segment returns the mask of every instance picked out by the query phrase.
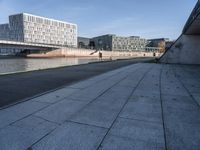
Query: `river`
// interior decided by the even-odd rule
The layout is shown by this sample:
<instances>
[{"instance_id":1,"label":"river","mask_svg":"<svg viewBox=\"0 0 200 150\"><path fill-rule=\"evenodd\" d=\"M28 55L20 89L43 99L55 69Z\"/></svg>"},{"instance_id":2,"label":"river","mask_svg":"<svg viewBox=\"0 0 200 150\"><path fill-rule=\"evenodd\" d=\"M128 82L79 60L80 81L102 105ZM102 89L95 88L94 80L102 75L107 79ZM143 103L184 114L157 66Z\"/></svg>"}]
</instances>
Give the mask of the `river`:
<instances>
[{"instance_id":1,"label":"river","mask_svg":"<svg viewBox=\"0 0 200 150\"><path fill-rule=\"evenodd\" d=\"M35 70L39 70L43 69L60 67L65 66L69 66L81 64L86 64L86 63L98 61L97 59L78 58L0 58L0 74L6 74L18 72L22 72Z\"/></svg>"}]
</instances>

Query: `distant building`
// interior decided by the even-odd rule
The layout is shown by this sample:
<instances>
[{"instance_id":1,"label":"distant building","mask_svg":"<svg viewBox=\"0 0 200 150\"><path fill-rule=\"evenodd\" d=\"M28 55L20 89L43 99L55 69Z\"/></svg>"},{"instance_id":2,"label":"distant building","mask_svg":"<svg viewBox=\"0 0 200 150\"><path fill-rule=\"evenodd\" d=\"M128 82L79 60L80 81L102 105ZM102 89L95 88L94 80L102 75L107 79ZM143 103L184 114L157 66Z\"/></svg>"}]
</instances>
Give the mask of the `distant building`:
<instances>
[{"instance_id":1,"label":"distant building","mask_svg":"<svg viewBox=\"0 0 200 150\"><path fill-rule=\"evenodd\" d=\"M90 38L82 37L78 37L78 48L82 48L89 49L90 47L90 41L91 39Z\"/></svg>"},{"instance_id":2,"label":"distant building","mask_svg":"<svg viewBox=\"0 0 200 150\"><path fill-rule=\"evenodd\" d=\"M145 48L147 44L147 40L145 39L143 39L137 36L133 36L127 37L117 36L113 34L106 34L108 35L104 35L92 38L90 42L90 45L94 46L95 49L111 51L136 51L145 50Z\"/></svg>"},{"instance_id":3,"label":"distant building","mask_svg":"<svg viewBox=\"0 0 200 150\"><path fill-rule=\"evenodd\" d=\"M59 45L73 47L77 47L77 25L75 24L70 23L56 20L38 16L33 15L25 13L20 13L22 14L18 14L9 16L9 24L4 24L0 25L0 39L3 40L11 40L24 42L35 43L46 44Z\"/></svg>"},{"instance_id":4,"label":"distant building","mask_svg":"<svg viewBox=\"0 0 200 150\"><path fill-rule=\"evenodd\" d=\"M171 41L170 40L169 38L159 38L157 39L149 39L148 41L148 45L146 46L151 47L155 47L160 48L160 52L164 52L166 49L166 43Z\"/></svg>"},{"instance_id":5,"label":"distant building","mask_svg":"<svg viewBox=\"0 0 200 150\"><path fill-rule=\"evenodd\" d=\"M170 48L174 43L174 41L167 41L165 45L166 50Z\"/></svg>"}]
</instances>

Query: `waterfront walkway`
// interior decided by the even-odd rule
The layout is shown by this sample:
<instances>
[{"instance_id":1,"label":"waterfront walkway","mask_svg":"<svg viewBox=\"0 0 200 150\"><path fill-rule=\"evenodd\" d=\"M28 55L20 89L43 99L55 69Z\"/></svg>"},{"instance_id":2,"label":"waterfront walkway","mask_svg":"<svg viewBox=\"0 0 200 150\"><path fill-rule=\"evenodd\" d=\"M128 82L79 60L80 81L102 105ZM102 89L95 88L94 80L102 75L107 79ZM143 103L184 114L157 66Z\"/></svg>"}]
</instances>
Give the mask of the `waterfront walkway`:
<instances>
[{"instance_id":1,"label":"waterfront walkway","mask_svg":"<svg viewBox=\"0 0 200 150\"><path fill-rule=\"evenodd\" d=\"M78 83L71 85L50 93L10 107L0 111L0 149L5 150L98 150L179 150L199 150L200 142L200 67L196 66L163 65L161 64L145 64L139 63L114 70Z\"/></svg>"},{"instance_id":2,"label":"waterfront walkway","mask_svg":"<svg viewBox=\"0 0 200 150\"><path fill-rule=\"evenodd\" d=\"M122 67L132 64L140 62L146 62L154 60L156 58L134 58L132 59L124 60L120 60L104 62L100 62L81 65L63 67L51 69L36 71L27 72L7 75L0 75L0 108L29 98L30 97L46 92L50 90L53 90L60 87L74 83L88 78L94 76L113 70Z\"/></svg>"}]
</instances>

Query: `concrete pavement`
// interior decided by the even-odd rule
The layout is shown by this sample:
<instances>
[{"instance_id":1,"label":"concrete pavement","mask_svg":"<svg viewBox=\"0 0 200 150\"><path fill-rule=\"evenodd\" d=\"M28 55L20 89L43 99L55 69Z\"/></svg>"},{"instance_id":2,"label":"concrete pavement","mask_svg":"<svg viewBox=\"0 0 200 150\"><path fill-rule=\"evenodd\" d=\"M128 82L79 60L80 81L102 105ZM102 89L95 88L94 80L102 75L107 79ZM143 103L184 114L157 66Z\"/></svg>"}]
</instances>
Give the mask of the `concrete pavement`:
<instances>
[{"instance_id":1,"label":"concrete pavement","mask_svg":"<svg viewBox=\"0 0 200 150\"><path fill-rule=\"evenodd\" d=\"M58 90L10 107L0 111L0 149L5 150L74 150L157 150L175 150L179 149L184 150L199 150L200 144L200 66L194 66L165 65L159 64L142 64L140 63L124 67L62 88Z\"/></svg>"}]
</instances>

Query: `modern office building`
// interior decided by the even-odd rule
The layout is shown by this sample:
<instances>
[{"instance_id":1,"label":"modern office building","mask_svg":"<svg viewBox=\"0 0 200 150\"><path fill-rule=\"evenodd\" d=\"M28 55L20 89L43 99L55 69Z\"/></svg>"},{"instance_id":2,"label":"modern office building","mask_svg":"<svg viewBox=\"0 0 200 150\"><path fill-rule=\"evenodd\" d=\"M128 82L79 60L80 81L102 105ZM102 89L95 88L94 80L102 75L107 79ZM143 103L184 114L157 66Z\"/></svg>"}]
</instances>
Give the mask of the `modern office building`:
<instances>
[{"instance_id":1,"label":"modern office building","mask_svg":"<svg viewBox=\"0 0 200 150\"><path fill-rule=\"evenodd\" d=\"M22 14L18 14L9 16L9 23L0 25L0 39L7 40L11 40L24 42L35 43L46 44L59 45L73 47L77 47L77 25L75 24L70 23L56 20L38 16L33 15L25 13L20 13Z\"/></svg>"},{"instance_id":2,"label":"modern office building","mask_svg":"<svg viewBox=\"0 0 200 150\"><path fill-rule=\"evenodd\" d=\"M145 48L147 44L147 40L145 39L143 39L138 36L133 36L127 37L117 36L113 34L106 34L108 35L104 35L92 38L90 43L92 43L89 45L93 45L95 48L96 49L112 51L140 51L145 50Z\"/></svg>"},{"instance_id":3,"label":"modern office building","mask_svg":"<svg viewBox=\"0 0 200 150\"><path fill-rule=\"evenodd\" d=\"M157 39L149 39L148 41L148 45L146 46L151 47L155 47L160 48L160 52L164 52L166 49L168 45L167 43L171 42L169 43L173 42L169 40L171 39L167 38L159 38Z\"/></svg>"},{"instance_id":4,"label":"modern office building","mask_svg":"<svg viewBox=\"0 0 200 150\"><path fill-rule=\"evenodd\" d=\"M82 48L89 49L90 47L90 41L91 39L90 38L82 37L78 37L78 48Z\"/></svg>"}]
</instances>

